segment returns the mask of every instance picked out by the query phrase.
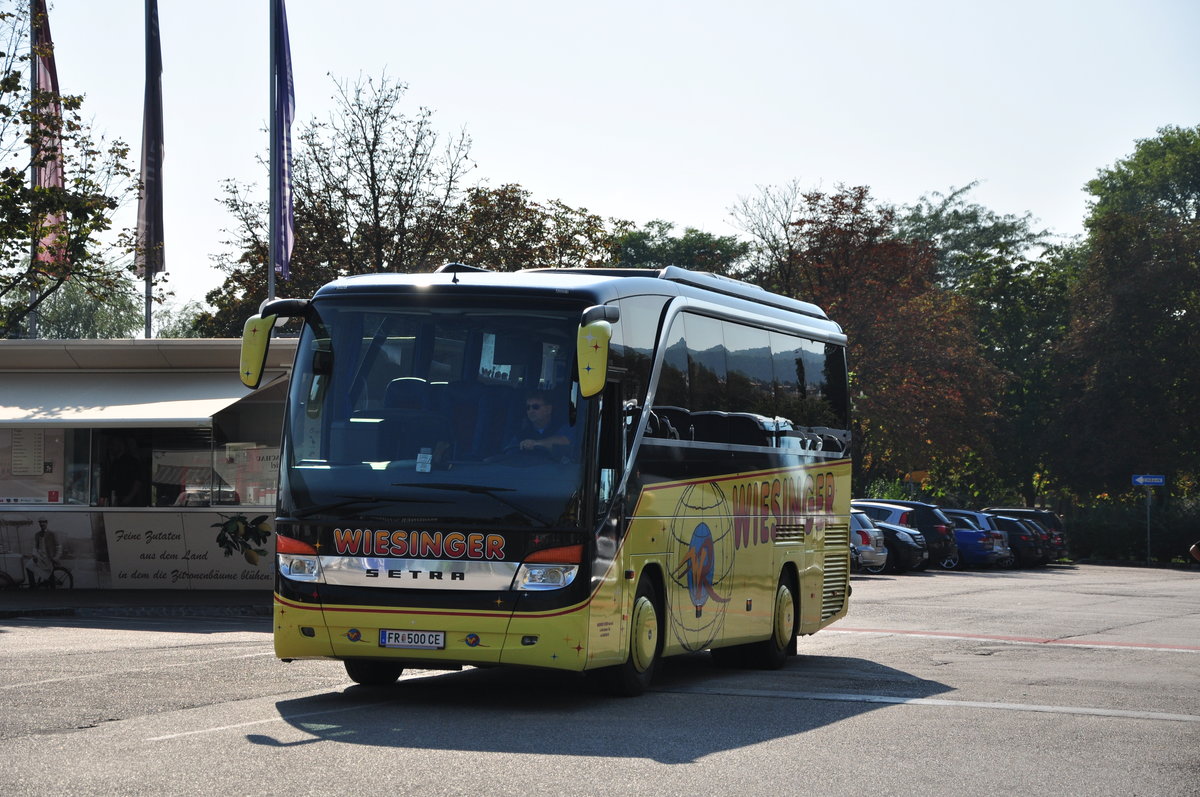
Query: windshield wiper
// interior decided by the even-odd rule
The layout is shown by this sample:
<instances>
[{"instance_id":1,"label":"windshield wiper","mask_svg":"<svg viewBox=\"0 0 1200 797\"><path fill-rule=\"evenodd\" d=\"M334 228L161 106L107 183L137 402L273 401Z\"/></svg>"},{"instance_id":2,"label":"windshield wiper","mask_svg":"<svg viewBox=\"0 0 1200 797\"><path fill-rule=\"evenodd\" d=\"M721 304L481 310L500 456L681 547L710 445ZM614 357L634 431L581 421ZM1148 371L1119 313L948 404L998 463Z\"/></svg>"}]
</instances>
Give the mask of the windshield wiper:
<instances>
[{"instance_id":1,"label":"windshield wiper","mask_svg":"<svg viewBox=\"0 0 1200 797\"><path fill-rule=\"evenodd\" d=\"M393 486L463 492L472 494L485 495L515 510L527 518L541 524L545 527L550 527L552 523L531 510L501 495L502 492L514 492L513 488L451 483L393 483Z\"/></svg>"},{"instance_id":2,"label":"windshield wiper","mask_svg":"<svg viewBox=\"0 0 1200 797\"><path fill-rule=\"evenodd\" d=\"M362 504L376 505L394 503L413 503L417 499L394 498L387 498L375 496L356 496L340 495L344 500L307 508L293 514L297 518L303 518L351 505ZM448 503L443 501L425 501L425 503Z\"/></svg>"}]
</instances>

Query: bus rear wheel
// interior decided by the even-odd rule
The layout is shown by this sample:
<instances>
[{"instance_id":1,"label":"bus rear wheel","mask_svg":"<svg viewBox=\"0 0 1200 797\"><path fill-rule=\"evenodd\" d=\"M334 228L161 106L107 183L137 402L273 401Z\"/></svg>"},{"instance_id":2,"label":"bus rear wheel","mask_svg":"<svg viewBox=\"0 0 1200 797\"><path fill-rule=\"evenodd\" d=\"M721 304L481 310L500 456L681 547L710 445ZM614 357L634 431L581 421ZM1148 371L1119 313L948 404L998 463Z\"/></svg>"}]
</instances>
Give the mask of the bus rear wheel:
<instances>
[{"instance_id":1,"label":"bus rear wheel","mask_svg":"<svg viewBox=\"0 0 1200 797\"><path fill-rule=\"evenodd\" d=\"M347 674L355 683L366 686L387 686L395 683L404 670L402 666L391 662L365 659L347 659L344 663Z\"/></svg>"},{"instance_id":2,"label":"bus rear wheel","mask_svg":"<svg viewBox=\"0 0 1200 797\"><path fill-rule=\"evenodd\" d=\"M596 676L603 690L616 696L637 696L643 694L650 684L662 652L662 622L661 603L656 586L651 579L644 577L639 581L630 618L631 624L628 656L623 664L597 671Z\"/></svg>"}]
</instances>

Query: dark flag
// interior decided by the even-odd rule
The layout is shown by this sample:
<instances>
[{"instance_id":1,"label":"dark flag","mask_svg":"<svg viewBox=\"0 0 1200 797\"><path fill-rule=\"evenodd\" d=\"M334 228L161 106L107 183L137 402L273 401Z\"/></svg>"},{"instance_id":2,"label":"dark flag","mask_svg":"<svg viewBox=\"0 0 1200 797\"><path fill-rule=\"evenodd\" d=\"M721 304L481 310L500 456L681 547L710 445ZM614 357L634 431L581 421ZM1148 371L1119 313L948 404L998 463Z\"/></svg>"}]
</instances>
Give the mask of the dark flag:
<instances>
[{"instance_id":1,"label":"dark flag","mask_svg":"<svg viewBox=\"0 0 1200 797\"><path fill-rule=\"evenodd\" d=\"M32 177L33 187L60 190L66 187L60 134L61 124L61 103L54 54L54 46L50 31L45 0L34 0L30 7L33 15L32 46L34 77L34 114L32 143L34 168ZM41 220L35 259L46 266L65 266L67 258L65 249L66 221L64 214L51 214Z\"/></svg>"},{"instance_id":2,"label":"dark flag","mask_svg":"<svg viewBox=\"0 0 1200 797\"><path fill-rule=\"evenodd\" d=\"M164 138L161 81L162 67L157 0L146 0L145 84L141 166L142 191L139 199L137 225L138 249L136 255L138 275L143 278L165 270L164 243L162 163L164 156Z\"/></svg>"},{"instance_id":3,"label":"dark flag","mask_svg":"<svg viewBox=\"0 0 1200 797\"><path fill-rule=\"evenodd\" d=\"M294 239L294 215L292 191L292 159L291 126L294 118L295 106L289 38L284 0L272 0L272 107L270 180L271 184L271 257L273 272L288 280L290 273L290 260Z\"/></svg>"}]
</instances>

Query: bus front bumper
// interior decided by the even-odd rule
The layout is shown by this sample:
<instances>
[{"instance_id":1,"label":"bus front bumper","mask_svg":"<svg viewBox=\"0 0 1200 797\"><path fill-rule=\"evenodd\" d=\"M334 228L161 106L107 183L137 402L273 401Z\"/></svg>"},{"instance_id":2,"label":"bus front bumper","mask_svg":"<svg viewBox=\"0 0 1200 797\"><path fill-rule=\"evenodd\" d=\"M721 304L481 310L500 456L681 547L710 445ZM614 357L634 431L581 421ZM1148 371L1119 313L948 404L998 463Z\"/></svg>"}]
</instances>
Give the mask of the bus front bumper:
<instances>
[{"instance_id":1,"label":"bus front bumper","mask_svg":"<svg viewBox=\"0 0 1200 797\"><path fill-rule=\"evenodd\" d=\"M418 609L341 606L334 607L294 602L276 594L274 608L274 637L276 657L286 660L319 658L340 659L364 658L401 660L406 666L430 668L465 666L514 665L582 671L588 662L586 614L582 607L545 614L515 614L508 612L461 612Z\"/></svg>"}]
</instances>

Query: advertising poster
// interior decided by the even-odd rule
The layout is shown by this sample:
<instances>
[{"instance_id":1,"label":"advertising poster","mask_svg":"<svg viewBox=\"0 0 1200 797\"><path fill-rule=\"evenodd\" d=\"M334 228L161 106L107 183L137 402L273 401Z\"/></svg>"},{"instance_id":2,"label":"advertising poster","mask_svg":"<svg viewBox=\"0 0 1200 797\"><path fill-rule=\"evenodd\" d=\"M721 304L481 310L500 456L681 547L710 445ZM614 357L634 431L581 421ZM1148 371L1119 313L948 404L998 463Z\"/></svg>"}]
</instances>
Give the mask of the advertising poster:
<instances>
[{"instance_id":1,"label":"advertising poster","mask_svg":"<svg viewBox=\"0 0 1200 797\"><path fill-rule=\"evenodd\" d=\"M111 587L117 589L271 589L274 541L267 516L211 512L182 513L168 512L106 512L105 520Z\"/></svg>"},{"instance_id":2,"label":"advertising poster","mask_svg":"<svg viewBox=\"0 0 1200 797\"><path fill-rule=\"evenodd\" d=\"M102 524L97 528L98 515L88 512L0 512L0 584L6 587L53 587L57 589L93 589L106 587Z\"/></svg>"}]
</instances>

